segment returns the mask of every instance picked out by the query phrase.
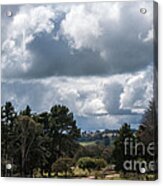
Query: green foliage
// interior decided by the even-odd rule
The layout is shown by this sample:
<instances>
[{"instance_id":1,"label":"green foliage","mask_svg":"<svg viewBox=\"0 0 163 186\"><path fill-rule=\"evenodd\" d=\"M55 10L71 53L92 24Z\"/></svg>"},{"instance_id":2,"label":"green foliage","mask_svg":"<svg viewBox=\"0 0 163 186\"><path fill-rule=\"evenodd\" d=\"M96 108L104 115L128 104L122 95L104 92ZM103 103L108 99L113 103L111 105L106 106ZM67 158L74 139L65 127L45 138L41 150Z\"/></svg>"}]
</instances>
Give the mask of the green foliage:
<instances>
[{"instance_id":1,"label":"green foliage","mask_svg":"<svg viewBox=\"0 0 163 186\"><path fill-rule=\"evenodd\" d=\"M117 171L125 171L123 167L123 165L124 161L129 159L132 158L125 155L124 146L124 142L126 138L134 138L133 132L132 131L130 127L131 126L126 123L120 128L118 135L118 136L114 143L115 146L113 151L112 156L113 161L115 164L116 165L115 168Z\"/></svg>"},{"instance_id":2,"label":"green foliage","mask_svg":"<svg viewBox=\"0 0 163 186\"><path fill-rule=\"evenodd\" d=\"M77 126L72 114L66 106L56 105L52 107L50 112L44 112L40 114L33 114L30 107L28 106L22 111L18 115L14 110L14 108L10 102L7 102L6 105L1 107L2 133L2 176L6 176L6 163L10 163L13 165L12 174L19 176L28 177L32 177L33 174L37 172L39 167L39 174L43 175L45 171L48 171L48 176L51 176L51 169L53 162L57 160L61 157L66 156L73 157L80 145L74 140L80 136L80 130Z\"/></svg>"},{"instance_id":3,"label":"green foliage","mask_svg":"<svg viewBox=\"0 0 163 186\"><path fill-rule=\"evenodd\" d=\"M6 169L5 170L6 163L10 163L13 162L12 154L13 152L12 144L11 133L12 129L13 131L13 126L15 118L17 117L17 113L16 113L14 108L11 102L6 102L6 104L5 105L1 107L1 172L2 176L7 176Z\"/></svg>"},{"instance_id":4,"label":"green foliage","mask_svg":"<svg viewBox=\"0 0 163 186\"><path fill-rule=\"evenodd\" d=\"M101 169L106 167L107 166L107 162L103 159L95 159L96 169L97 170L101 170Z\"/></svg>"},{"instance_id":5,"label":"green foliage","mask_svg":"<svg viewBox=\"0 0 163 186\"><path fill-rule=\"evenodd\" d=\"M65 177L67 177L68 172L71 173L72 173L72 167L74 164L73 159L69 158L60 158L57 160L52 165L52 171L54 171L57 176L59 172L62 173L64 173Z\"/></svg>"},{"instance_id":6,"label":"green foliage","mask_svg":"<svg viewBox=\"0 0 163 186\"><path fill-rule=\"evenodd\" d=\"M81 146L75 156L76 161L77 160L82 157L89 157L96 158L100 158L103 151L105 147L104 146L100 144L101 145L94 144L93 145Z\"/></svg>"},{"instance_id":7,"label":"green foliage","mask_svg":"<svg viewBox=\"0 0 163 186\"><path fill-rule=\"evenodd\" d=\"M157 119L156 105L154 101L151 101L142 118L142 120L141 124L139 128L138 135L141 140L142 141L146 144L150 144L149 143L154 141L156 145L157 141L157 132L158 128L157 123L158 122Z\"/></svg>"},{"instance_id":8,"label":"green foliage","mask_svg":"<svg viewBox=\"0 0 163 186\"><path fill-rule=\"evenodd\" d=\"M77 163L78 167L84 170L87 169L90 171L91 169L95 169L95 163L94 159L93 159L89 157L83 157L85 158L80 158Z\"/></svg>"},{"instance_id":9,"label":"green foliage","mask_svg":"<svg viewBox=\"0 0 163 186\"><path fill-rule=\"evenodd\" d=\"M2 141L1 145L2 149L1 154L1 164L2 176L13 176L32 177L71 176L87 176L92 175L96 178L99 178L104 169L109 165L115 164L115 168L117 171L124 172L123 167L123 162L131 158L131 157L124 155L124 140L127 138L134 139L138 136L140 140L147 144L151 141L151 138L157 141L155 137L155 127L157 123L157 117L155 105L151 102L142 119L142 123L136 137L133 133L129 125L126 123L120 128L114 142L110 143L109 132L101 133L100 131L96 131L94 137L94 133L90 133L89 137L93 136L96 140L91 140L90 144L87 140L87 145L81 145L76 141L80 136L80 130L77 125L73 115L67 107L62 105L54 105L49 112L36 113L32 113L31 107L27 105L27 107L19 113L16 113L12 103L6 101L6 104L1 107L1 121ZM5 167L7 162L12 164L12 170L8 173ZM142 157L149 161L151 157Z\"/></svg>"},{"instance_id":10,"label":"green foliage","mask_svg":"<svg viewBox=\"0 0 163 186\"><path fill-rule=\"evenodd\" d=\"M77 166L82 169L85 170L87 169L90 173L91 170L100 170L102 168L106 167L107 164L105 160L101 159L97 159L88 157L82 157L84 158L80 158L77 163Z\"/></svg>"},{"instance_id":11,"label":"green foliage","mask_svg":"<svg viewBox=\"0 0 163 186\"><path fill-rule=\"evenodd\" d=\"M104 139L104 146L109 146L110 144L110 138L107 136L105 136Z\"/></svg>"},{"instance_id":12,"label":"green foliage","mask_svg":"<svg viewBox=\"0 0 163 186\"><path fill-rule=\"evenodd\" d=\"M108 163L111 163L112 161L112 157L113 147L109 146L110 147L105 147L102 152L101 157L102 158Z\"/></svg>"},{"instance_id":13,"label":"green foliage","mask_svg":"<svg viewBox=\"0 0 163 186\"><path fill-rule=\"evenodd\" d=\"M158 121L157 108L156 104L154 100L153 100L149 102L149 105L144 114L142 118L141 124L137 133L138 139L144 143L147 146L152 143L154 144L154 156L150 156L146 151L145 157L144 155L143 159L148 162L151 161L155 161L156 163L157 164L158 158ZM156 164L155 168L156 168L155 172L159 171L157 169L157 167L159 167Z\"/></svg>"},{"instance_id":14,"label":"green foliage","mask_svg":"<svg viewBox=\"0 0 163 186\"><path fill-rule=\"evenodd\" d=\"M49 178L51 175L51 167L52 163L58 159L60 158L58 157L64 156L73 157L78 148L79 145L74 140L80 136L80 129L78 129L76 125L76 121L74 120L73 115L66 106L56 105L51 108L49 115L44 114L45 118L43 120L43 115L42 117L43 123L45 120L46 128L46 134L49 138L48 143L46 147L50 153L49 152L48 162L46 166L49 172Z\"/></svg>"},{"instance_id":15,"label":"green foliage","mask_svg":"<svg viewBox=\"0 0 163 186\"><path fill-rule=\"evenodd\" d=\"M29 105L27 105L25 109L26 110L21 111L20 113L21 115L25 115L30 116L31 114L31 109Z\"/></svg>"},{"instance_id":16,"label":"green foliage","mask_svg":"<svg viewBox=\"0 0 163 186\"><path fill-rule=\"evenodd\" d=\"M39 160L44 154L41 148L42 143L41 145L42 140L40 135L43 133L43 129L41 125L40 124L35 122L33 119L26 115L27 116L20 115L15 119L14 126L12 132L12 149L15 148L14 152L13 150L14 161L16 164L21 173L21 176L30 175L34 167L40 166L39 165ZM20 160L19 158L20 156Z\"/></svg>"},{"instance_id":17,"label":"green foliage","mask_svg":"<svg viewBox=\"0 0 163 186\"><path fill-rule=\"evenodd\" d=\"M102 158L103 159L108 163L111 163L112 161L112 155L113 147L109 146L105 146L101 144L91 144L93 145L79 146L81 147L77 149L79 149L75 155L74 159L77 161L81 158L84 157L89 157L98 159Z\"/></svg>"},{"instance_id":18,"label":"green foliage","mask_svg":"<svg viewBox=\"0 0 163 186\"><path fill-rule=\"evenodd\" d=\"M56 105L52 107L49 116L49 121L50 129L52 132L51 136L54 133L61 136L67 136L74 139L79 137L80 135L80 129L78 129L76 125L76 121L74 120L73 115L66 106Z\"/></svg>"}]
</instances>

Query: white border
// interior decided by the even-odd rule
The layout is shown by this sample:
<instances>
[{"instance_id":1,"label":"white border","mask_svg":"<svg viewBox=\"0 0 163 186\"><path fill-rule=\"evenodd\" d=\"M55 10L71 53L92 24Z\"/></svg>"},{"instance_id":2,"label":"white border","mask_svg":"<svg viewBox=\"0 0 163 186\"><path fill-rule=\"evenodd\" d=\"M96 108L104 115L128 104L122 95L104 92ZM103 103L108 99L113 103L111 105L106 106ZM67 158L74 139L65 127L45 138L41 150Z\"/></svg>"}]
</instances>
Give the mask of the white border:
<instances>
[{"instance_id":1,"label":"white border","mask_svg":"<svg viewBox=\"0 0 163 186\"><path fill-rule=\"evenodd\" d=\"M27 178L29 179L21 178L0 178L0 185L5 186L14 186L12 185L21 186L45 186L45 184L49 186L56 186L54 185L61 186L77 186L75 185L81 186L86 185L93 186L95 185L100 186L105 185L107 186L108 184L116 186L128 186L135 185L139 184L140 186L147 185L147 186L154 185L163 185L163 175L162 177L163 169L163 144L162 146L163 140L163 113L162 115L163 109L163 81L163 69L163 51L162 53L163 47L163 40L162 36L163 30L163 0L156 0L159 4L159 114L159 166L159 180L153 182L133 181L122 181L124 180L116 181L111 181L105 180L101 181L97 180L75 180L77 179L69 180L49 179L45 178L37 179L33 179ZM34 3L49 3L70 2L91 2L104 1L108 1L106 0L72 0L73 1L67 0L1 0L0 4L13 4Z\"/></svg>"}]
</instances>

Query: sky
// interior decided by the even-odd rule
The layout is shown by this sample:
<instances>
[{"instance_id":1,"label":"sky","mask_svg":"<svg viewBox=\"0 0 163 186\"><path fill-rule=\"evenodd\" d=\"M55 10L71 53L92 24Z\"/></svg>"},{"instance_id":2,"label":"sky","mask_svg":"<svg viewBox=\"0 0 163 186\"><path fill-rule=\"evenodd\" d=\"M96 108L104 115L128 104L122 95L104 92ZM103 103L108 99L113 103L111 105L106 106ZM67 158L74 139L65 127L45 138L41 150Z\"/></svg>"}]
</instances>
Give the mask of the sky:
<instances>
[{"instance_id":1,"label":"sky","mask_svg":"<svg viewBox=\"0 0 163 186\"><path fill-rule=\"evenodd\" d=\"M1 77L1 102L11 101L17 111L24 109L28 104L32 108L33 112L38 112L49 111L54 104L66 105L73 113L79 127L84 130L111 129L118 129L125 122L129 123L132 128L138 128L143 114L153 96L153 2L101 2L99 3L75 3L24 5L3 5L1 13L2 38L1 45L2 50ZM139 13L141 8L146 8L146 14ZM7 16L6 11L11 11L13 16Z\"/></svg>"}]
</instances>

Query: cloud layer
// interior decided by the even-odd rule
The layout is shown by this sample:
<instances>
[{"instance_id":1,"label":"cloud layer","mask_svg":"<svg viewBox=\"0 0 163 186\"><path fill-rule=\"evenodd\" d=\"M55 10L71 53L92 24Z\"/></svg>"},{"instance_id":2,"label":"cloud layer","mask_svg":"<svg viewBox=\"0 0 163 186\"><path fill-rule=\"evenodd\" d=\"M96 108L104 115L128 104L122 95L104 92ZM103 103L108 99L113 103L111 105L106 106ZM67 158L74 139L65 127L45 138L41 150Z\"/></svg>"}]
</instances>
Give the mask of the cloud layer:
<instances>
[{"instance_id":1,"label":"cloud layer","mask_svg":"<svg viewBox=\"0 0 163 186\"><path fill-rule=\"evenodd\" d=\"M94 129L103 128L115 128L121 125L125 121L130 123L133 125L140 121L141 115L145 108L147 107L152 95L152 87L151 82L153 77L151 76L152 72L152 68L150 68L145 71L138 72L133 75L117 75L106 77L101 77L93 76L88 78L86 77L75 78L71 77L54 77L45 79L33 80L28 80L24 81L20 80L12 80L2 83L2 103L7 100L12 101L18 110L24 109L25 105L28 104L31 106L34 112L39 112L47 110L50 110L50 107L55 104L62 104L67 105L70 109L75 115L78 120L78 124L83 128L90 128Z\"/></svg>"},{"instance_id":2,"label":"cloud layer","mask_svg":"<svg viewBox=\"0 0 163 186\"><path fill-rule=\"evenodd\" d=\"M104 3L75 3L51 5L2 6L2 91L2 104L6 101L12 101L18 110L23 109L28 103L32 107L34 111L40 111L48 110L54 104L66 104L74 113L79 125L83 128L87 129L112 128L117 128L124 122L130 122L135 128L140 121L142 114L153 94L153 89L152 85L153 79L153 15L152 2L108 2ZM9 9L13 11L13 17L6 17L5 12ZM141 14L139 9L143 7L147 8L147 14Z\"/></svg>"},{"instance_id":3,"label":"cloud layer","mask_svg":"<svg viewBox=\"0 0 163 186\"><path fill-rule=\"evenodd\" d=\"M152 8L151 3L146 2L145 6L148 8L147 15L140 14L140 8L143 4L138 2L122 3L107 2L109 3L75 4L70 5L65 8L58 6L43 5L37 6L21 6L7 29L6 28L7 36L2 45L2 60L3 78L38 78L47 77L55 75L60 76L66 75L70 76L101 75L109 75L121 73L125 73L138 71L152 63L153 56L152 38L153 34L152 23Z\"/></svg>"}]
</instances>

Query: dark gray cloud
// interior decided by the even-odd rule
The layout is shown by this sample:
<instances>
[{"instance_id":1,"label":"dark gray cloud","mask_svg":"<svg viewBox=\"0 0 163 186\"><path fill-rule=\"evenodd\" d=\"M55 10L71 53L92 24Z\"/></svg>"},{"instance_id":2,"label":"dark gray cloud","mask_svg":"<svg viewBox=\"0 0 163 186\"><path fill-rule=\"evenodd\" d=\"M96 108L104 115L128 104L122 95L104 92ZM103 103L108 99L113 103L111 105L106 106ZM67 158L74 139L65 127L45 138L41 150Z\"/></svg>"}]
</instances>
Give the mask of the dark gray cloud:
<instances>
[{"instance_id":1,"label":"dark gray cloud","mask_svg":"<svg viewBox=\"0 0 163 186\"><path fill-rule=\"evenodd\" d=\"M31 51L32 51L33 56L32 60L34 60L35 61L29 70L29 71L25 76L31 77L34 78L42 77L55 76L78 76L93 75L97 75L105 73L106 75L107 70L104 63L102 64L99 62L101 61L100 56L96 53L90 50L85 50L81 52L79 51L74 51L72 55L71 52L66 42L63 40L56 41L54 40L46 34L41 34L41 36L36 36L36 38L29 44L27 48Z\"/></svg>"},{"instance_id":2,"label":"dark gray cloud","mask_svg":"<svg viewBox=\"0 0 163 186\"><path fill-rule=\"evenodd\" d=\"M75 76L108 75L134 72L144 68L153 62L153 53L152 36L148 33L152 33L152 20L149 19L152 10L148 3L146 5L148 8L148 15L140 15L139 9L140 3L134 3L129 4L125 3L109 3L78 4L70 5L65 4L65 8L59 6L46 6L42 5L25 7L27 6L21 6L19 11L15 11L14 17L9 21L7 26L2 31L9 35L2 38L6 38L2 44L2 55L3 69L2 78L38 78L54 76ZM29 25L24 22L30 20ZM7 20L3 15L2 19ZM10 9L19 9L17 7ZM9 32L11 28L13 31ZM6 10L7 8L2 8ZM42 16L44 20L41 19Z\"/></svg>"}]
</instances>

